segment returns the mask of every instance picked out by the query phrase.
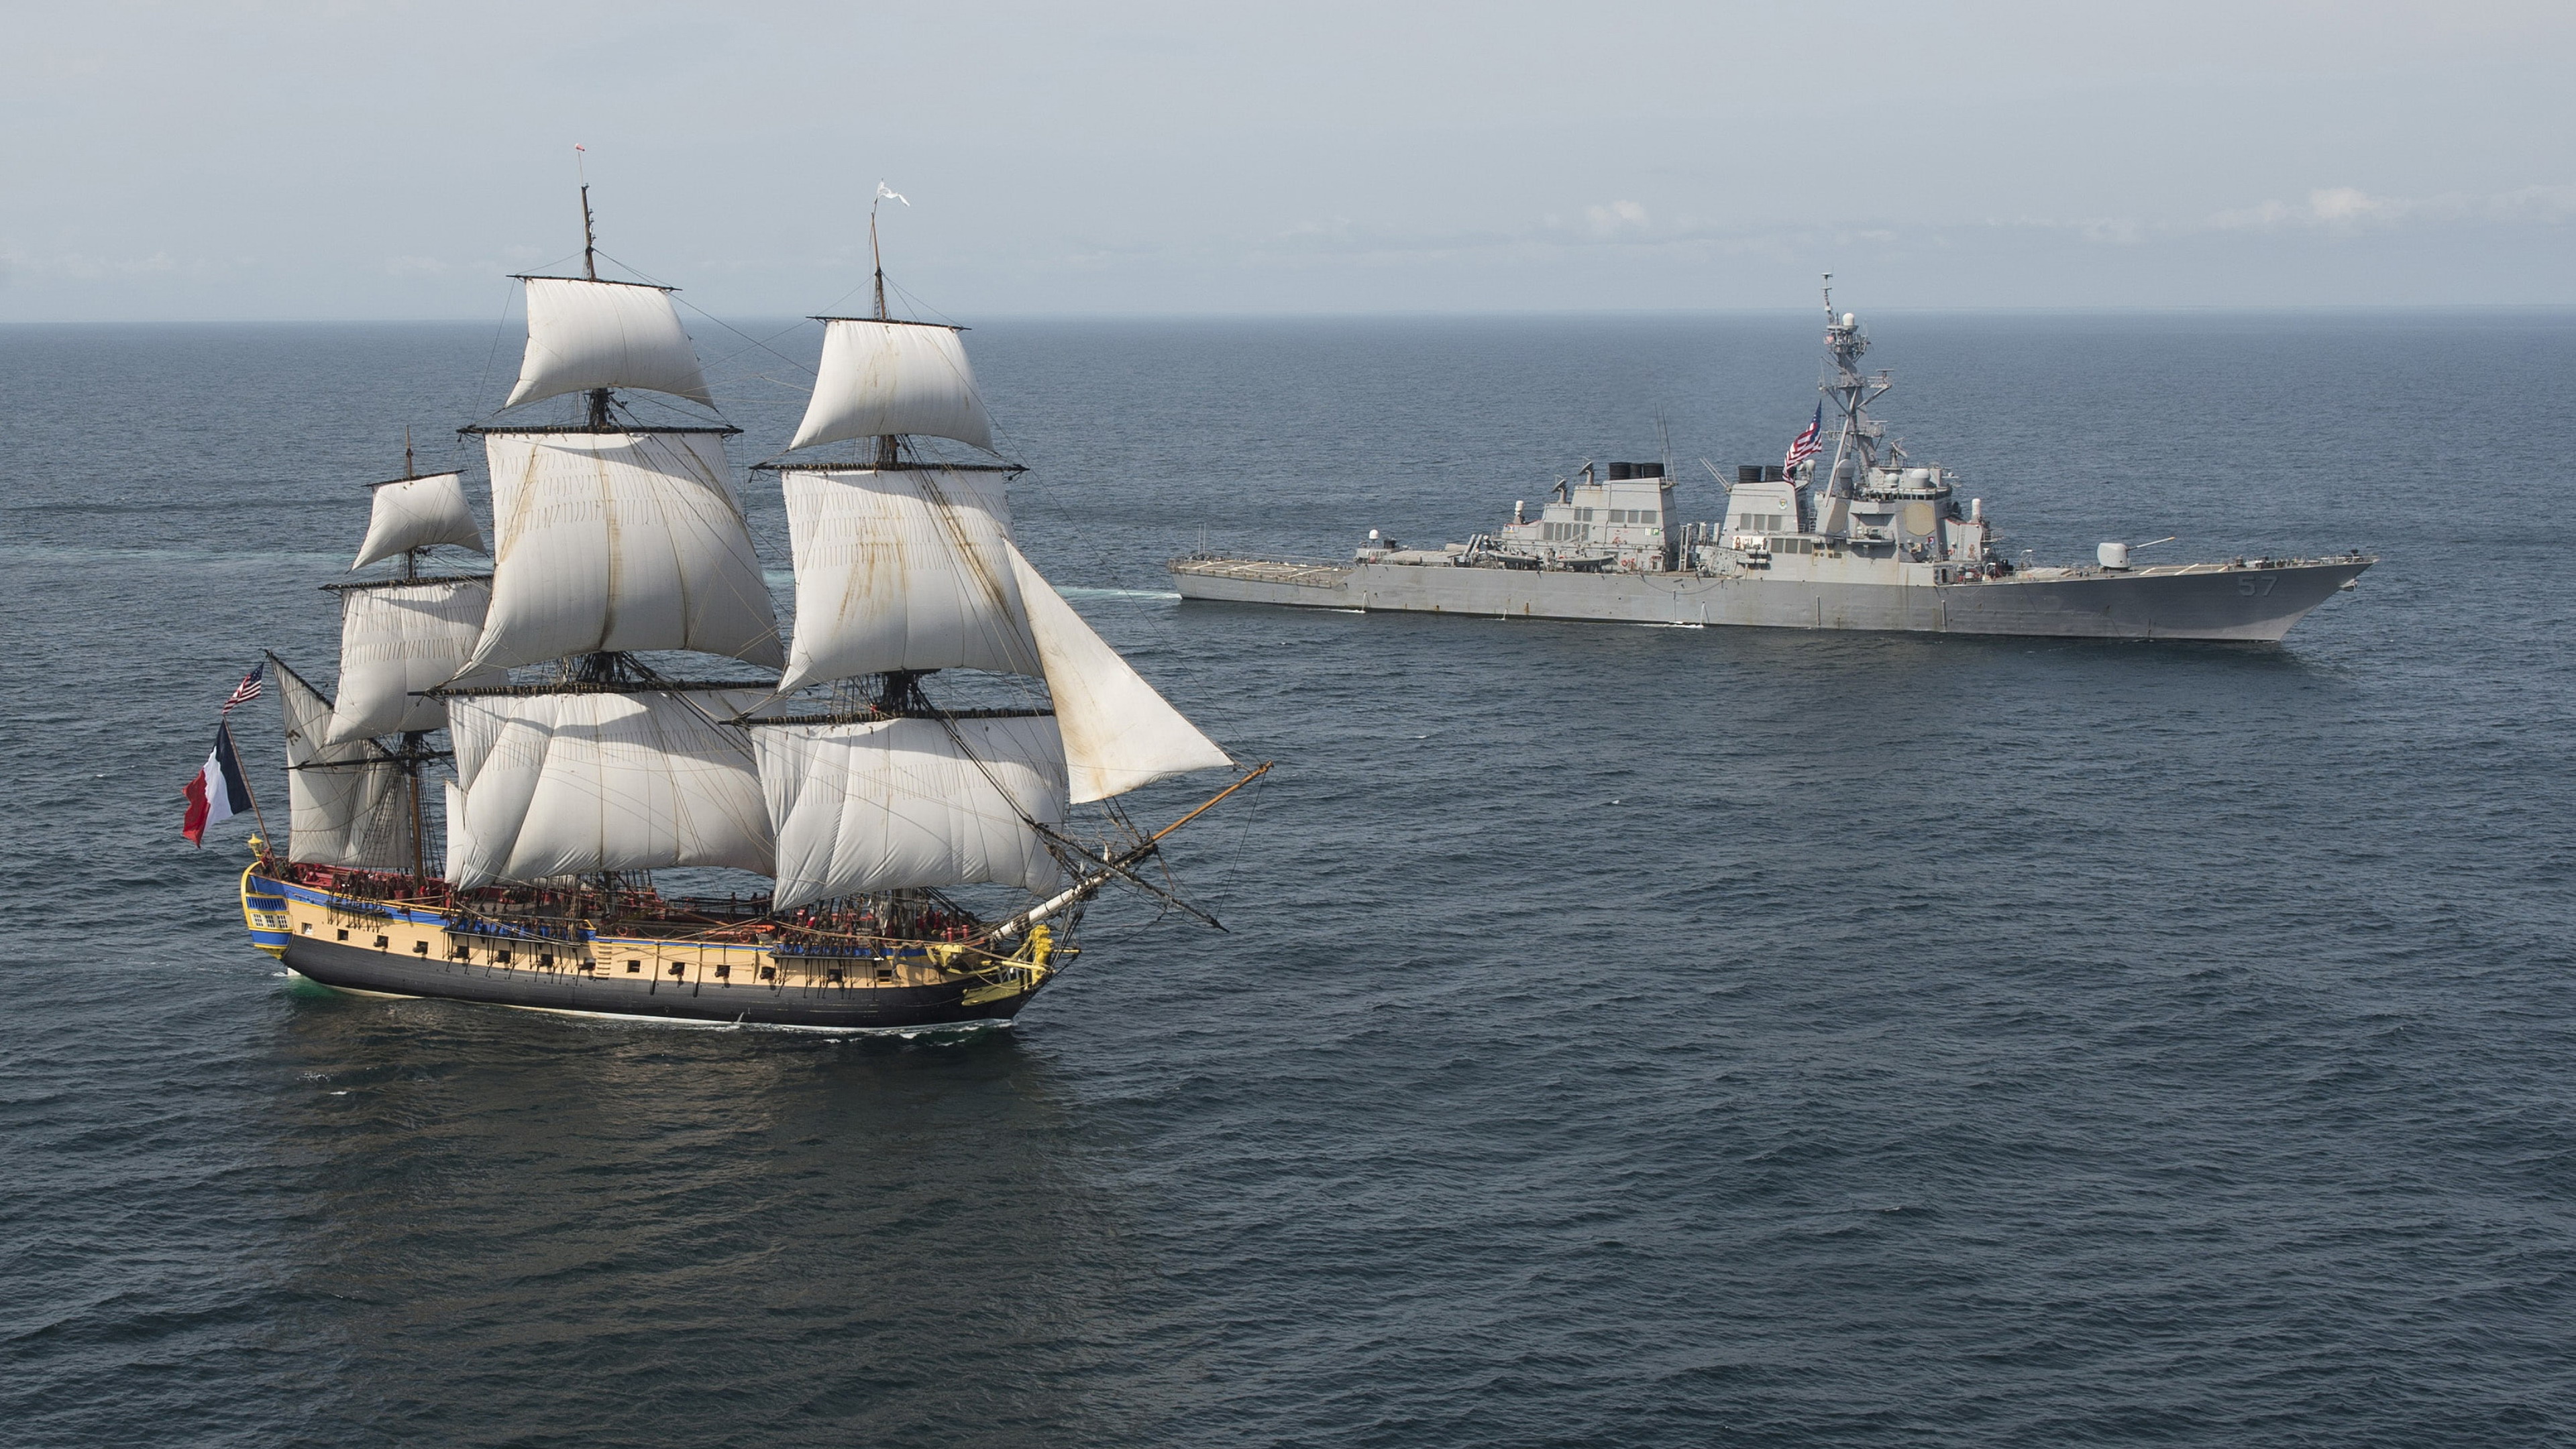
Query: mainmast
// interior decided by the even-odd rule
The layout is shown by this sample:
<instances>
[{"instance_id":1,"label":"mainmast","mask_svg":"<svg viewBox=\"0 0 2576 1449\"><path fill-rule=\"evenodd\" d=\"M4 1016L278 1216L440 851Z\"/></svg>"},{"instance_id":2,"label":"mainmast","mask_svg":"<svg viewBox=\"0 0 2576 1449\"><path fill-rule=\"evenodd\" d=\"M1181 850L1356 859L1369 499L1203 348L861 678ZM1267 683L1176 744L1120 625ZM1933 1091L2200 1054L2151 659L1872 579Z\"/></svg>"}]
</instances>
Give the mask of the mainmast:
<instances>
[{"instance_id":1,"label":"mainmast","mask_svg":"<svg viewBox=\"0 0 2576 1449\"><path fill-rule=\"evenodd\" d=\"M497 551L489 608L466 659L433 694L448 710L458 769L448 797L447 879L465 887L704 865L768 872L772 845L747 741L723 721L755 710L771 693L763 680L720 685L663 678L635 658L642 651L698 650L772 668L783 662L776 619L722 449L732 426L643 427L612 415L613 389L644 389L714 406L669 288L599 277L595 218L583 185L583 274L520 277L527 289L528 345L507 408L569 394L586 399L586 426L482 425L464 430L481 436L491 479ZM551 665L551 682L511 687L508 669Z\"/></svg>"},{"instance_id":2,"label":"mainmast","mask_svg":"<svg viewBox=\"0 0 2576 1449\"><path fill-rule=\"evenodd\" d=\"M1825 341L1836 375L1819 386L1832 399L1841 421L1826 490L1827 496L1850 496L1878 463L1877 442L1885 428L1867 417L1866 405L1893 386L1885 372L1864 377L1858 363L1870 344L1854 313L1835 314L1831 299L1831 274L1827 272L1823 291L1826 319Z\"/></svg>"}]
</instances>

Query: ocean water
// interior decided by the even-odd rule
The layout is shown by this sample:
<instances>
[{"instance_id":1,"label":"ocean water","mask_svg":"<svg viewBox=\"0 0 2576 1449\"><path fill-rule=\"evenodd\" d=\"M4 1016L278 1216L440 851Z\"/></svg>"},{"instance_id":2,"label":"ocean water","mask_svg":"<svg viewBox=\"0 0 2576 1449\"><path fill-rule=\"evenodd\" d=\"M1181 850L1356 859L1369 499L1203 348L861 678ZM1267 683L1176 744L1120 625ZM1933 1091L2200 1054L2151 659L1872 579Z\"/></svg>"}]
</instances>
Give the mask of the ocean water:
<instances>
[{"instance_id":1,"label":"ocean water","mask_svg":"<svg viewBox=\"0 0 2576 1449\"><path fill-rule=\"evenodd\" d=\"M329 677L329 599L407 423L432 465L504 390L516 339L450 326L0 329L0 621L7 629L0 1054L0 1442L34 1445L2525 1445L2576 1438L2576 1024L2570 571L2561 557L2576 319L2566 314L2027 317L1886 314L1871 361L1898 370L1880 413L2044 560L2178 533L2169 556L2371 547L2385 561L2273 648L1782 634L1182 606L1158 564L1196 547L1339 555L1371 526L1426 544L1489 525L1588 458L1676 458L1693 517L1719 511L1700 466L1773 459L1812 408L1817 329L1808 317L989 324L969 337L1012 456L1022 543L1147 675L1271 781L1174 840L1175 869L1227 935L1123 902L1095 912L1080 965L1007 1032L946 1044L644 1027L297 990L245 942L234 898L243 826L182 843L177 806L225 693L262 646ZM783 441L814 336L784 324L695 324L748 464ZM270 797L282 797L271 699L235 716ZM744 485L767 557L787 565L775 484ZM1183 783L1140 798L1145 818L1186 807Z\"/></svg>"}]
</instances>

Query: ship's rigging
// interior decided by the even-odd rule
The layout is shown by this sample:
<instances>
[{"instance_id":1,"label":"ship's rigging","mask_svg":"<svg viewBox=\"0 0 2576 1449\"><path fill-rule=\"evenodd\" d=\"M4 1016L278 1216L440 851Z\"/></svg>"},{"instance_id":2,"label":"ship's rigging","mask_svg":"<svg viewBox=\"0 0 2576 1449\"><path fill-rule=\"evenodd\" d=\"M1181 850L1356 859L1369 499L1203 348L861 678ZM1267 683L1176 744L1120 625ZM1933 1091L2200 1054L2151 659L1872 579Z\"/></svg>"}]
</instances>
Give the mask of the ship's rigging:
<instances>
[{"instance_id":1,"label":"ship's rigging","mask_svg":"<svg viewBox=\"0 0 2576 1449\"><path fill-rule=\"evenodd\" d=\"M1234 763L1093 632L1016 547L1005 486L1022 469L994 454L991 422L956 327L890 317L871 206L875 317L826 317L816 385L787 454L756 469L777 478L790 521L797 627L781 630L723 452L732 425L643 426L617 396L624 389L715 406L667 286L601 279L586 184L581 276L523 276L529 339L504 413L567 395L582 402L576 423L483 422L461 431L482 442L492 490L491 572L422 571L433 549L486 549L455 471L404 477L377 485L369 532L353 571L392 561L393 574L344 583L340 697L330 701L279 660L294 801L286 864L409 876L413 891L469 915L621 915L651 902L650 871L719 866L771 876L776 885L750 908L776 942L897 941L924 929L1000 951L1052 918L1066 926L1100 887L1118 881L1214 923L1137 869L1184 820L1149 835L1128 822L1115 797L1161 778ZM776 676L683 679L644 659L673 652L729 658ZM974 884L1017 888L1031 901L988 926L943 893ZM942 703L932 679L955 670L1023 697L1015 708ZM455 766L440 794L444 849L430 850L420 781L438 760ZM936 462L914 444L924 436L956 440L997 461ZM862 461L797 461L797 453L864 441ZM1112 833L1090 844L1071 812L1095 804Z\"/></svg>"}]
</instances>

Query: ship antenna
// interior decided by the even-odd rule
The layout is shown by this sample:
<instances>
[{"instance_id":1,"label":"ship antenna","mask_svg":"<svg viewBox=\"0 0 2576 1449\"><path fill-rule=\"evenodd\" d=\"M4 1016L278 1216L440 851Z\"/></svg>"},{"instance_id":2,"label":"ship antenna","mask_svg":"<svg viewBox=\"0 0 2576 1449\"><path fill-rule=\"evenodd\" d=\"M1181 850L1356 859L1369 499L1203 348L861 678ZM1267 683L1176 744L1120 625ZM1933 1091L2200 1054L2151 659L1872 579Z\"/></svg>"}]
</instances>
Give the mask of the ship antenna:
<instances>
[{"instance_id":1,"label":"ship antenna","mask_svg":"<svg viewBox=\"0 0 2576 1449\"><path fill-rule=\"evenodd\" d=\"M405 480L417 477L414 462L414 452L410 424L405 424Z\"/></svg>"},{"instance_id":2,"label":"ship antenna","mask_svg":"<svg viewBox=\"0 0 2576 1449\"><path fill-rule=\"evenodd\" d=\"M1829 326L1833 320L1834 315L1831 299L1831 289L1832 273L1827 272L1822 274L1823 278L1823 298Z\"/></svg>"}]
</instances>

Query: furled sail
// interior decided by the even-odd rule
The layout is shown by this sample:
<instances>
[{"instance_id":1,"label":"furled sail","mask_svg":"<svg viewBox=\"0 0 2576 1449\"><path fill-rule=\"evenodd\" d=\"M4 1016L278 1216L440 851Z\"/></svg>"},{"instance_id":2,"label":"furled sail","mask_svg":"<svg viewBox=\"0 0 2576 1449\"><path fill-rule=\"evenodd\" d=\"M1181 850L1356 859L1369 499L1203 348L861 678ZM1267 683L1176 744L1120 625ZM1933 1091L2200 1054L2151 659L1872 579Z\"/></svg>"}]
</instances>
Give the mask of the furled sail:
<instances>
[{"instance_id":1,"label":"furled sail","mask_svg":"<svg viewBox=\"0 0 2576 1449\"><path fill-rule=\"evenodd\" d=\"M858 437L908 434L947 437L991 451L991 424L956 328L933 324L867 319L828 318L817 382L791 448L797 448Z\"/></svg>"},{"instance_id":2,"label":"furled sail","mask_svg":"<svg viewBox=\"0 0 2576 1449\"><path fill-rule=\"evenodd\" d=\"M708 432L519 433L494 431L484 437L492 481L497 552L491 606L468 669L504 668L597 651L687 649L728 655L771 667L783 662L775 614L745 522L726 475L719 434Z\"/></svg>"},{"instance_id":3,"label":"furled sail","mask_svg":"<svg viewBox=\"0 0 2576 1449\"><path fill-rule=\"evenodd\" d=\"M505 406L511 407L567 393L604 388L641 388L712 404L701 367L665 287L570 278L525 277L528 339L520 377Z\"/></svg>"},{"instance_id":4,"label":"furled sail","mask_svg":"<svg viewBox=\"0 0 2576 1449\"><path fill-rule=\"evenodd\" d=\"M488 579L444 579L343 589L343 630L338 694L327 742L334 745L372 736L443 728L447 719L444 701L414 694L451 681L460 687L481 688L507 684L507 670L491 669L459 675L482 630L491 594Z\"/></svg>"},{"instance_id":5,"label":"furled sail","mask_svg":"<svg viewBox=\"0 0 2576 1449\"><path fill-rule=\"evenodd\" d=\"M290 825L287 859L297 862L377 869L408 869L412 863L413 827L408 780L399 764L369 740L334 745L324 742L334 715L332 703L272 654L285 733L289 779Z\"/></svg>"},{"instance_id":6,"label":"furled sail","mask_svg":"<svg viewBox=\"0 0 2576 1449\"><path fill-rule=\"evenodd\" d=\"M753 729L761 782L777 841L775 904L781 908L863 891L994 882L1042 893L1058 885L1062 872L1033 825L1061 826L1067 805L1063 755L1053 719L1042 716L949 719L902 718L868 723L765 725Z\"/></svg>"},{"instance_id":7,"label":"furled sail","mask_svg":"<svg viewBox=\"0 0 2576 1449\"><path fill-rule=\"evenodd\" d=\"M578 873L688 866L728 866L767 874L772 863L771 829L748 741L737 728L718 722L745 713L770 697L764 689L464 696L450 701L450 719L462 804L449 809L448 879L460 886L529 881Z\"/></svg>"},{"instance_id":8,"label":"furled sail","mask_svg":"<svg viewBox=\"0 0 2576 1449\"><path fill-rule=\"evenodd\" d=\"M1063 742L1072 802L1083 803L1112 797L1164 777L1206 768L1231 767L1231 759L1172 706L1081 619L1013 546L1009 549L1017 585L1043 666Z\"/></svg>"},{"instance_id":9,"label":"furled sail","mask_svg":"<svg viewBox=\"0 0 2576 1449\"><path fill-rule=\"evenodd\" d=\"M418 548L442 544L466 547L478 553L486 552L482 533L468 505L460 474L452 472L374 484L369 527L352 570Z\"/></svg>"},{"instance_id":10,"label":"furled sail","mask_svg":"<svg viewBox=\"0 0 2576 1449\"><path fill-rule=\"evenodd\" d=\"M783 470L780 478L789 516L796 581L796 625L782 691L822 681L893 671L963 667L1036 675L1041 670L1012 567L1008 507L997 472L932 468L897 470Z\"/></svg>"}]
</instances>

